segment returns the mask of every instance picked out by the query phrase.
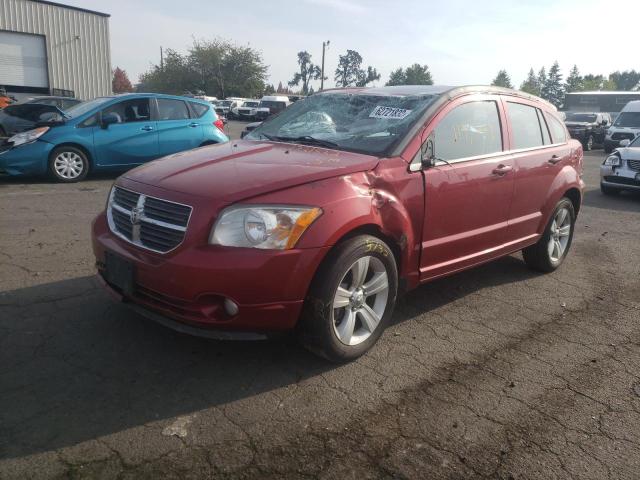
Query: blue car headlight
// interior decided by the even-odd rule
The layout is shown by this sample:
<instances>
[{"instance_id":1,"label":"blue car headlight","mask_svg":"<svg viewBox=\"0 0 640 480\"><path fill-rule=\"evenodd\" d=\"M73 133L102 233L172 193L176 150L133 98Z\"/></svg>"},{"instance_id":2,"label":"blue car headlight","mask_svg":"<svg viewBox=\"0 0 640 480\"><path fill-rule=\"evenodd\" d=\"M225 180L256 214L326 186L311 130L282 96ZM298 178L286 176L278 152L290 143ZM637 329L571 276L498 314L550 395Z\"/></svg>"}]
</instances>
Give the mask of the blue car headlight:
<instances>
[{"instance_id":1,"label":"blue car headlight","mask_svg":"<svg viewBox=\"0 0 640 480\"><path fill-rule=\"evenodd\" d=\"M12 143L14 147L34 142L48 131L49 131L50 127L40 127L35 129L19 133L9 138L8 142Z\"/></svg>"}]
</instances>

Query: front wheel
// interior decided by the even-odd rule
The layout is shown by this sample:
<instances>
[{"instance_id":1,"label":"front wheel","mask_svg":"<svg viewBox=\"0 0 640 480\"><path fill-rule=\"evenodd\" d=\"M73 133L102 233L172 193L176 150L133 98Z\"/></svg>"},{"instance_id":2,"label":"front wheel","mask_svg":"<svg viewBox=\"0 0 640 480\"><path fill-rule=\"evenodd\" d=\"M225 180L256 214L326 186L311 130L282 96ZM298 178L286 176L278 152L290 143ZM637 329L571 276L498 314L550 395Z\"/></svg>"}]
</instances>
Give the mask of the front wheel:
<instances>
[{"instance_id":1,"label":"front wheel","mask_svg":"<svg viewBox=\"0 0 640 480\"><path fill-rule=\"evenodd\" d=\"M312 283L301 320L300 329L302 343L310 350L334 362L343 362L356 359L370 349L379 338L391 319L396 300L398 280L398 275L395 257L387 244L378 238L367 235L361 235L348 240L342 244L324 261Z\"/></svg>"},{"instance_id":2,"label":"front wheel","mask_svg":"<svg viewBox=\"0 0 640 480\"><path fill-rule=\"evenodd\" d=\"M566 257L571 246L575 223L575 211L572 203L569 199L565 197L558 202L541 238L537 243L523 250L523 256L526 264L531 268L535 270L547 273L556 270L562 263Z\"/></svg>"},{"instance_id":3,"label":"front wheel","mask_svg":"<svg viewBox=\"0 0 640 480\"><path fill-rule=\"evenodd\" d=\"M587 151L592 151L594 143L594 139L593 135L590 134L587 138L584 143L584 150Z\"/></svg>"},{"instance_id":4,"label":"front wheel","mask_svg":"<svg viewBox=\"0 0 640 480\"><path fill-rule=\"evenodd\" d=\"M50 156L49 167L49 171L52 177L59 182L68 183L76 182L85 178L89 170L89 162L85 153L78 148L71 146L62 146L53 150Z\"/></svg>"}]
</instances>

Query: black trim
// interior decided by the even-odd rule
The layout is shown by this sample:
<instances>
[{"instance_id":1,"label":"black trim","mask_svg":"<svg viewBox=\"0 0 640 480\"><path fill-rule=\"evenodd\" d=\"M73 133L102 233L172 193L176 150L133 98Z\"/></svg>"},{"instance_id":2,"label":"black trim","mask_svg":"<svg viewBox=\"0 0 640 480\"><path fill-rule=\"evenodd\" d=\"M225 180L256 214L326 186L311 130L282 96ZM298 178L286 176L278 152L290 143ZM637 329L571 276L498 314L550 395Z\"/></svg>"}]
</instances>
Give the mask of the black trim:
<instances>
[{"instance_id":1,"label":"black trim","mask_svg":"<svg viewBox=\"0 0 640 480\"><path fill-rule=\"evenodd\" d=\"M72 6L51 1L45 0L29 0L35 3L45 4L48 5L79 11L87 13L93 14L104 17L110 17L111 15L106 13L100 12L79 7Z\"/></svg>"},{"instance_id":2,"label":"black trim","mask_svg":"<svg viewBox=\"0 0 640 480\"><path fill-rule=\"evenodd\" d=\"M624 185L636 187L640 187L640 181L628 177L618 176L605 176L604 179L607 183L611 183L620 185Z\"/></svg>"}]
</instances>

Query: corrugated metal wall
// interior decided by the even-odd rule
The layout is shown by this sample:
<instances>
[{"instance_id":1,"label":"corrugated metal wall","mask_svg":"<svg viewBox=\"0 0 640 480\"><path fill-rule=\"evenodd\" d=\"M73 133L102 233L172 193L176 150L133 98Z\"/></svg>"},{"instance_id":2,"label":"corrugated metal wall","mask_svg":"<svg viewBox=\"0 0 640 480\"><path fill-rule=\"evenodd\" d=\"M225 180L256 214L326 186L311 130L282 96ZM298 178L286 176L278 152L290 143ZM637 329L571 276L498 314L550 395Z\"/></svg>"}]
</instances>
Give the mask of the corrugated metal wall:
<instances>
[{"instance_id":1,"label":"corrugated metal wall","mask_svg":"<svg viewBox=\"0 0 640 480\"><path fill-rule=\"evenodd\" d=\"M0 29L4 30L45 35L48 60L49 78L50 87L74 91L77 98L85 100L98 96L111 95L111 68L108 17L54 5L28 0L0 0Z\"/></svg>"}]
</instances>

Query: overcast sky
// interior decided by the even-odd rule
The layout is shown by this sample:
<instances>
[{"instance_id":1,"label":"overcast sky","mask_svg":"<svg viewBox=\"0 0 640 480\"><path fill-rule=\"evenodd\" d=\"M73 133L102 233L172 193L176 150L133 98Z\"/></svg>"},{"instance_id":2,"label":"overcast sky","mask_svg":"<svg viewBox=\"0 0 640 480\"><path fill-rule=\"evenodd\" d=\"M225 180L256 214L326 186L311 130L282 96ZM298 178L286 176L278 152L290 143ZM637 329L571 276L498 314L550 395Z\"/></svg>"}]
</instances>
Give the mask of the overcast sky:
<instances>
[{"instance_id":1,"label":"overcast sky","mask_svg":"<svg viewBox=\"0 0 640 480\"><path fill-rule=\"evenodd\" d=\"M152 64L158 64L160 46L185 52L194 38L210 39L221 37L258 49L269 68L269 83L286 83L296 70L296 53L301 50L309 50L315 63L321 63L322 40L331 40L325 67L331 87L339 54L354 48L364 57L363 66L372 65L382 74L379 84L385 83L391 70L414 63L428 64L436 84L489 84L499 69L506 69L517 87L532 67L537 70L558 60L565 76L573 64L577 64L582 73L607 74L614 70L637 69L637 31L633 28L616 28L640 15L640 0L619 0L609 3L598 0L447 0L443 2L429 2L422 0L250 0L235 1L205 0L58 0L64 3L109 13L113 67L118 66L126 70L133 82Z\"/></svg>"}]
</instances>

